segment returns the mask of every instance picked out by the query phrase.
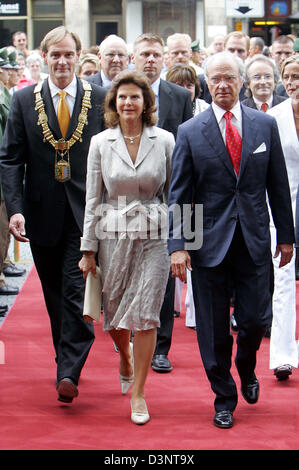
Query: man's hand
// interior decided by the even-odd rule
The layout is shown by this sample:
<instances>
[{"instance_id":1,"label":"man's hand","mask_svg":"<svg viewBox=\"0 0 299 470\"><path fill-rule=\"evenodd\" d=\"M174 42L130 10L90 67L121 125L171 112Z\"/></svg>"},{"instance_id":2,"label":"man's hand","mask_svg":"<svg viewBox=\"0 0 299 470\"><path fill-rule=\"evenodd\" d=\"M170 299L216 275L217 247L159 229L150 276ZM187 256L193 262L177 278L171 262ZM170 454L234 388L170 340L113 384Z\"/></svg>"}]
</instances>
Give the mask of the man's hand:
<instances>
[{"instance_id":1,"label":"man's hand","mask_svg":"<svg viewBox=\"0 0 299 470\"><path fill-rule=\"evenodd\" d=\"M171 269L172 275L173 277L177 277L183 282L187 282L186 268L192 271L191 262L191 260L189 254L186 250L179 250L172 253L171 254Z\"/></svg>"},{"instance_id":2,"label":"man's hand","mask_svg":"<svg viewBox=\"0 0 299 470\"><path fill-rule=\"evenodd\" d=\"M28 242L29 240L25 235L25 220L22 214L18 213L11 216L9 223L9 227L10 233L14 236L16 240L23 242Z\"/></svg>"},{"instance_id":3,"label":"man's hand","mask_svg":"<svg viewBox=\"0 0 299 470\"><path fill-rule=\"evenodd\" d=\"M281 252L281 257L279 267L282 267L289 263L291 261L293 254L293 244L278 244L275 251L274 258L278 257Z\"/></svg>"}]
</instances>

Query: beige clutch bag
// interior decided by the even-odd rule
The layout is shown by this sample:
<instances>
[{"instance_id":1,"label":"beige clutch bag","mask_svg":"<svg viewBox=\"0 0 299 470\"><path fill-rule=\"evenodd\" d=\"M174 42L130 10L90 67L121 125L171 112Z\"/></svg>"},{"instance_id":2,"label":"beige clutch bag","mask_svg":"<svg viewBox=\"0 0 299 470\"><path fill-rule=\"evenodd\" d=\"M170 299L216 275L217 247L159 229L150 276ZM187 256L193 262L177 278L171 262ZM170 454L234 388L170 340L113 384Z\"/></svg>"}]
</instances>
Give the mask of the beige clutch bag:
<instances>
[{"instance_id":1,"label":"beige clutch bag","mask_svg":"<svg viewBox=\"0 0 299 470\"><path fill-rule=\"evenodd\" d=\"M91 272L88 273L86 280L85 293L84 297L83 316L88 316L99 323L100 319L102 298L101 272L99 267L97 265L96 272L96 276L95 278Z\"/></svg>"}]
</instances>

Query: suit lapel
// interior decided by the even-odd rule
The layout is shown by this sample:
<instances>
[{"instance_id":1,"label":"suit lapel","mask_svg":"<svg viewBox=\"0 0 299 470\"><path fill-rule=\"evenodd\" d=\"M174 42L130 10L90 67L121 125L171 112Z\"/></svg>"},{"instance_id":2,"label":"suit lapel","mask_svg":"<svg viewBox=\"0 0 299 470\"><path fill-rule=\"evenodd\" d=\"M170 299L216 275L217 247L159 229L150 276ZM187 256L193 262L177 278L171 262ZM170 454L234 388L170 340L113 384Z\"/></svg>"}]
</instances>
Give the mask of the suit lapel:
<instances>
[{"instance_id":1,"label":"suit lapel","mask_svg":"<svg viewBox=\"0 0 299 470\"><path fill-rule=\"evenodd\" d=\"M48 82L48 80L45 80L42 87L42 96L45 104L45 108L48 118L49 126L55 137L58 139L62 138L60 129L53 103ZM84 92L83 87L81 81L77 77L77 90L76 97L72 114L70 122L66 136L66 140L68 140L75 130L78 123L78 116L80 113L82 103L82 99Z\"/></svg>"},{"instance_id":2,"label":"suit lapel","mask_svg":"<svg viewBox=\"0 0 299 470\"><path fill-rule=\"evenodd\" d=\"M48 83L48 79L43 82L42 89L42 97L44 101L45 106L45 110L48 118L48 124L55 138L58 139L62 137L56 114L54 107L53 102L51 95L50 90Z\"/></svg>"},{"instance_id":3,"label":"suit lapel","mask_svg":"<svg viewBox=\"0 0 299 470\"><path fill-rule=\"evenodd\" d=\"M124 139L120 130L120 129L119 125L118 127L109 130L108 139L110 143L112 151L114 151L119 157L125 163L132 168L135 168L131 158L128 152Z\"/></svg>"},{"instance_id":4,"label":"suit lapel","mask_svg":"<svg viewBox=\"0 0 299 470\"><path fill-rule=\"evenodd\" d=\"M202 122L206 125L203 129L203 133L206 138L214 149L215 153L220 159L223 163L226 168L233 177L236 178L233 166L222 137L216 118L212 109L212 106L206 110L207 114L206 115L206 119Z\"/></svg>"},{"instance_id":5,"label":"suit lapel","mask_svg":"<svg viewBox=\"0 0 299 470\"><path fill-rule=\"evenodd\" d=\"M168 87L167 82L161 79L160 83L159 92L159 108L158 127L163 128L163 126L168 114L172 100L172 93L170 87Z\"/></svg>"},{"instance_id":6,"label":"suit lapel","mask_svg":"<svg viewBox=\"0 0 299 470\"><path fill-rule=\"evenodd\" d=\"M257 147L257 138L260 133L260 128L258 123L256 123L255 119L250 116L245 106L241 105L242 115L242 146L241 163L240 167L239 180L242 175L246 167L249 158Z\"/></svg>"},{"instance_id":7,"label":"suit lapel","mask_svg":"<svg viewBox=\"0 0 299 470\"><path fill-rule=\"evenodd\" d=\"M80 113L82 104L82 99L84 92L82 82L77 77L77 90L76 97L72 114L70 122L66 136L66 139L69 139L73 133L77 126L78 122L78 117Z\"/></svg>"},{"instance_id":8,"label":"suit lapel","mask_svg":"<svg viewBox=\"0 0 299 470\"><path fill-rule=\"evenodd\" d=\"M141 138L137 156L135 163L135 168L137 168L146 157L153 147L154 145L154 141L156 137L156 132L154 127L145 127Z\"/></svg>"}]
</instances>

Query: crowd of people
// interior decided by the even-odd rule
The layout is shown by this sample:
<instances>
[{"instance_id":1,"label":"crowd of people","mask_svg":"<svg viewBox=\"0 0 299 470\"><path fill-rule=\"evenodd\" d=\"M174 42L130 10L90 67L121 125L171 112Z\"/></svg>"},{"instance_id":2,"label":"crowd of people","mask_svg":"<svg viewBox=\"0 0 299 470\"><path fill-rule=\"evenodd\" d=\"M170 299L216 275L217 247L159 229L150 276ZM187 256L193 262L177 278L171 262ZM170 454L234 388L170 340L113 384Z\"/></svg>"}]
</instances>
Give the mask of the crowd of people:
<instances>
[{"instance_id":1,"label":"crowd of people","mask_svg":"<svg viewBox=\"0 0 299 470\"><path fill-rule=\"evenodd\" d=\"M241 393L249 404L257 403L259 395L259 381L255 374L256 355L263 337L270 336L270 366L278 380L286 380L298 366L298 345L296 339L296 273L295 228L297 191L299 182L299 53L299 37L279 36L268 47L260 37L250 38L242 32L233 31L225 37L218 35L207 49L187 34L175 33L165 41L157 34L143 33L130 46L120 36L110 35L99 45L83 51L79 37L62 26L48 32L37 51L28 51L25 32L14 33L11 46L0 49L0 170L1 174L0 251L0 295L10 291L4 277L23 274L7 257L11 233L19 242L29 242L49 315L57 368L56 386L59 402L70 403L78 396L80 375L94 339L93 317L83 315L85 281L89 273L96 275L97 265L101 271L103 329L108 331L119 356L120 393L127 394L131 388L131 421L143 425L151 418L146 403L146 380L150 366L156 373L170 373L173 368L168 356L171 347L174 319L182 305L182 286L186 283L186 327L194 328L207 377L215 394L214 426L230 429L238 399L237 387L230 371L233 339L231 329L237 331L236 365L241 381ZM0 314L7 311L7 306L0 304Z\"/></svg>"}]
</instances>

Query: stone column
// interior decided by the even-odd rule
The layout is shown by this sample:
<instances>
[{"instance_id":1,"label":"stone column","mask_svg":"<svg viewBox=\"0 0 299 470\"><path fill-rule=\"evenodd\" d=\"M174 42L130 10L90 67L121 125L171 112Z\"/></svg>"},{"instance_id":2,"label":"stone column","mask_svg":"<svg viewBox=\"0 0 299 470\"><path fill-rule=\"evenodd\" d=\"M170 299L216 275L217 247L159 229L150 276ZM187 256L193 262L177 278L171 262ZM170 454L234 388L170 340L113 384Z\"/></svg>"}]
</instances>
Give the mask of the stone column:
<instances>
[{"instance_id":1,"label":"stone column","mask_svg":"<svg viewBox=\"0 0 299 470\"><path fill-rule=\"evenodd\" d=\"M89 0L65 0L65 26L71 31L76 33L80 37L82 44L82 49L90 48L90 21Z\"/></svg>"}]
</instances>

